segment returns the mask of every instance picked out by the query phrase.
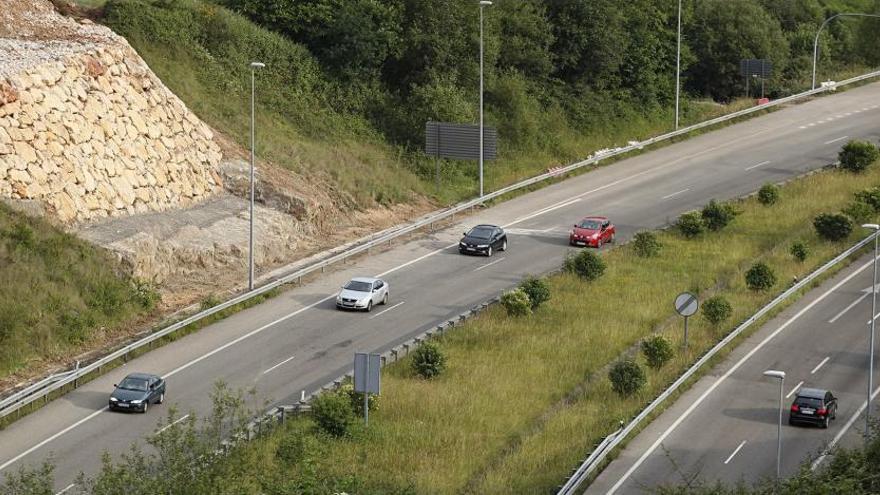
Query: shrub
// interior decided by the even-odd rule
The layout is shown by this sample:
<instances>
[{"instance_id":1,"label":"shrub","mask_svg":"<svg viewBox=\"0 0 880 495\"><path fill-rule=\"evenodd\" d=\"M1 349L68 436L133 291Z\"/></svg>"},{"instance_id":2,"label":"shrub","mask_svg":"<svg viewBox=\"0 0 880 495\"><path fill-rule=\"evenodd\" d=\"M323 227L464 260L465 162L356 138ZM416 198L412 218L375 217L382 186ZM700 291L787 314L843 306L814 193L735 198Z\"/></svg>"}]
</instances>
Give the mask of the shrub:
<instances>
[{"instance_id":1,"label":"shrub","mask_svg":"<svg viewBox=\"0 0 880 495\"><path fill-rule=\"evenodd\" d=\"M153 285L148 282L138 279L132 279L132 287L135 299L144 310L152 310L161 299L161 295L155 289Z\"/></svg>"},{"instance_id":2,"label":"shrub","mask_svg":"<svg viewBox=\"0 0 880 495\"><path fill-rule=\"evenodd\" d=\"M717 325L730 317L732 313L732 308L729 302L722 296L714 296L704 301L702 308L703 317L712 324Z\"/></svg>"},{"instance_id":3,"label":"shrub","mask_svg":"<svg viewBox=\"0 0 880 495\"><path fill-rule=\"evenodd\" d=\"M856 201L862 202L872 207L874 211L880 213L880 187L875 187L863 190L856 193L855 196Z\"/></svg>"},{"instance_id":4,"label":"shrub","mask_svg":"<svg viewBox=\"0 0 880 495\"><path fill-rule=\"evenodd\" d=\"M569 272L573 273L583 279L590 281L598 279L604 272L606 265L600 256L588 250L582 250L576 255L567 257L564 265L564 269Z\"/></svg>"},{"instance_id":5,"label":"shrub","mask_svg":"<svg viewBox=\"0 0 880 495\"><path fill-rule=\"evenodd\" d=\"M802 242L798 241L792 244L790 248L790 252L797 261L802 262L808 257L809 253L809 249L807 245Z\"/></svg>"},{"instance_id":6,"label":"shrub","mask_svg":"<svg viewBox=\"0 0 880 495\"><path fill-rule=\"evenodd\" d=\"M780 195L780 190L778 186L771 183L767 183L760 188L758 192L758 199L761 204L768 206L775 204L778 200Z\"/></svg>"},{"instance_id":7,"label":"shrub","mask_svg":"<svg viewBox=\"0 0 880 495\"><path fill-rule=\"evenodd\" d=\"M616 362L609 371L609 378L612 384L613 390L621 396L626 397L633 394L643 387L646 381L646 377L642 368L635 362L628 359Z\"/></svg>"},{"instance_id":8,"label":"shrub","mask_svg":"<svg viewBox=\"0 0 880 495\"><path fill-rule=\"evenodd\" d=\"M517 317L531 314L532 304L528 295L522 288L517 288L503 294L499 300L506 310L508 315Z\"/></svg>"},{"instance_id":9,"label":"shrub","mask_svg":"<svg viewBox=\"0 0 880 495\"><path fill-rule=\"evenodd\" d=\"M696 212L687 212L689 213L682 214L677 221L676 226L685 238L692 238L701 234L705 229L704 221L700 213Z\"/></svg>"},{"instance_id":10,"label":"shrub","mask_svg":"<svg viewBox=\"0 0 880 495\"><path fill-rule=\"evenodd\" d=\"M320 394L312 403L312 415L315 421L323 431L333 436L340 437L347 435L354 419L354 413L349 398L341 393L336 392Z\"/></svg>"},{"instance_id":11,"label":"shrub","mask_svg":"<svg viewBox=\"0 0 880 495\"><path fill-rule=\"evenodd\" d=\"M430 379L440 375L445 369L446 358L439 346L434 342L426 342L416 349L412 363L412 367L416 374L426 379Z\"/></svg>"},{"instance_id":12,"label":"shrub","mask_svg":"<svg viewBox=\"0 0 880 495\"><path fill-rule=\"evenodd\" d=\"M533 310L545 302L549 300L551 296L549 286L545 280L540 278L529 276L520 284L519 288L527 295Z\"/></svg>"},{"instance_id":13,"label":"shrub","mask_svg":"<svg viewBox=\"0 0 880 495\"><path fill-rule=\"evenodd\" d=\"M776 277L772 270L763 262L757 262L745 273L745 278L748 288L754 291L763 291L772 288L776 282Z\"/></svg>"},{"instance_id":14,"label":"shrub","mask_svg":"<svg viewBox=\"0 0 880 495\"><path fill-rule=\"evenodd\" d=\"M732 205L719 203L712 199L707 206L705 206L701 212L701 216L706 227L712 231L717 231L727 226L736 216L736 212Z\"/></svg>"},{"instance_id":15,"label":"shrub","mask_svg":"<svg viewBox=\"0 0 880 495\"><path fill-rule=\"evenodd\" d=\"M853 140L844 145L839 154L839 158L841 167L851 172L859 173L864 171L870 165L880 158L880 153L875 145L869 142Z\"/></svg>"},{"instance_id":16,"label":"shrub","mask_svg":"<svg viewBox=\"0 0 880 495\"><path fill-rule=\"evenodd\" d=\"M635 234L633 241L633 247L636 254L641 257L653 257L659 255L662 245L654 232L647 231L643 231Z\"/></svg>"},{"instance_id":17,"label":"shrub","mask_svg":"<svg viewBox=\"0 0 880 495\"><path fill-rule=\"evenodd\" d=\"M841 212L858 224L867 223L875 216L875 211L872 206L864 202L856 200L848 204Z\"/></svg>"},{"instance_id":18,"label":"shrub","mask_svg":"<svg viewBox=\"0 0 880 495\"><path fill-rule=\"evenodd\" d=\"M311 458L318 448L318 440L311 435L300 432L294 432L294 434L290 434L283 437L276 448L276 457L284 461L289 464L297 464L302 462Z\"/></svg>"},{"instance_id":19,"label":"shrub","mask_svg":"<svg viewBox=\"0 0 880 495\"><path fill-rule=\"evenodd\" d=\"M813 224L816 231L821 238L831 241L838 241L846 239L853 230L853 223L851 219L844 214L836 213L823 213L814 218Z\"/></svg>"},{"instance_id":20,"label":"shrub","mask_svg":"<svg viewBox=\"0 0 880 495\"><path fill-rule=\"evenodd\" d=\"M364 413L363 408L364 394L359 392L355 392L353 383L347 382L340 387L339 391L349 398L354 414L361 417ZM368 394L368 407L370 411L376 411L379 407L380 396L375 394Z\"/></svg>"},{"instance_id":21,"label":"shrub","mask_svg":"<svg viewBox=\"0 0 880 495\"><path fill-rule=\"evenodd\" d=\"M655 369L659 369L674 356L674 351L669 341L661 335L655 335L644 340L641 345L642 351L646 359L649 366Z\"/></svg>"}]
</instances>

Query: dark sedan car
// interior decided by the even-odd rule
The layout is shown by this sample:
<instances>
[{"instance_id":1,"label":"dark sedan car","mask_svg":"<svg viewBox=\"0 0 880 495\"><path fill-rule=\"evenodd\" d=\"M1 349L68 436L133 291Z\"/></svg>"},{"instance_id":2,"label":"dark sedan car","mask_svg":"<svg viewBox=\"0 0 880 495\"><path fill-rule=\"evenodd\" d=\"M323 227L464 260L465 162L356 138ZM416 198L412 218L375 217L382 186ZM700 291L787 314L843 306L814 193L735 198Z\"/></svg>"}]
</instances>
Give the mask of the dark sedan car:
<instances>
[{"instance_id":1,"label":"dark sedan car","mask_svg":"<svg viewBox=\"0 0 880 495\"><path fill-rule=\"evenodd\" d=\"M493 225L482 224L476 226L469 231L465 233L459 244L459 252L465 254L484 254L491 257L495 250L504 251L507 249L507 239L506 234L501 227Z\"/></svg>"},{"instance_id":2,"label":"dark sedan car","mask_svg":"<svg viewBox=\"0 0 880 495\"><path fill-rule=\"evenodd\" d=\"M835 419L838 405L837 398L829 391L820 389L808 388L799 389L796 397L790 409L789 424L802 423L818 424L821 428L827 428L830 420Z\"/></svg>"},{"instance_id":3,"label":"dark sedan car","mask_svg":"<svg viewBox=\"0 0 880 495\"><path fill-rule=\"evenodd\" d=\"M165 380L158 376L144 373L132 373L125 377L123 381L118 384L109 399L109 410L131 410L146 413L151 403L161 404L165 400L166 385Z\"/></svg>"}]
</instances>

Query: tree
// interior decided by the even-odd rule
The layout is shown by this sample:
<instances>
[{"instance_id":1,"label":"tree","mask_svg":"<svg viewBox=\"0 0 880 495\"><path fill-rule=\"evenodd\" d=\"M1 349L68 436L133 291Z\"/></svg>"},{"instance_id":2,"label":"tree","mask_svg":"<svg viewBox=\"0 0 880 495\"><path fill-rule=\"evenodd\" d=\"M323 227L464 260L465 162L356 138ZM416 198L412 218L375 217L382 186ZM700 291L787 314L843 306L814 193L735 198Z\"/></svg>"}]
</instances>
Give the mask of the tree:
<instances>
[{"instance_id":1,"label":"tree","mask_svg":"<svg viewBox=\"0 0 880 495\"><path fill-rule=\"evenodd\" d=\"M424 343L416 349L412 362L412 367L416 374L426 379L434 378L440 375L445 370L446 364L446 358L440 347L434 342L429 341Z\"/></svg>"},{"instance_id":2,"label":"tree","mask_svg":"<svg viewBox=\"0 0 880 495\"><path fill-rule=\"evenodd\" d=\"M771 183L767 183L760 188L758 192L758 199L761 204L768 206L775 204L779 198L779 187L776 185Z\"/></svg>"},{"instance_id":3,"label":"tree","mask_svg":"<svg viewBox=\"0 0 880 495\"><path fill-rule=\"evenodd\" d=\"M709 230L716 231L720 230L726 226L736 216L736 212L732 205L719 203L712 199L707 206L705 206L701 212L701 216L706 226Z\"/></svg>"},{"instance_id":4,"label":"tree","mask_svg":"<svg viewBox=\"0 0 880 495\"><path fill-rule=\"evenodd\" d=\"M847 216L840 213L822 213L815 217L813 223L815 229L819 237L831 241L839 241L844 240L849 236L853 229L853 221Z\"/></svg>"},{"instance_id":5,"label":"tree","mask_svg":"<svg viewBox=\"0 0 880 495\"><path fill-rule=\"evenodd\" d=\"M676 225L681 234L686 238L693 238L701 234L705 229L705 223L700 213L696 212L688 212L681 215L677 221Z\"/></svg>"},{"instance_id":6,"label":"tree","mask_svg":"<svg viewBox=\"0 0 880 495\"><path fill-rule=\"evenodd\" d=\"M852 140L845 144L839 154L840 166L848 171L858 173L863 172L870 165L880 158L880 152L872 142Z\"/></svg>"},{"instance_id":7,"label":"tree","mask_svg":"<svg viewBox=\"0 0 880 495\"><path fill-rule=\"evenodd\" d=\"M533 309L538 307L550 299L551 295L549 286L545 280L537 277L529 276L520 284L519 288L527 295Z\"/></svg>"},{"instance_id":8,"label":"tree","mask_svg":"<svg viewBox=\"0 0 880 495\"><path fill-rule=\"evenodd\" d=\"M661 335L655 335L644 340L641 345L642 351L649 366L655 369L659 369L674 356L674 351L669 341Z\"/></svg>"},{"instance_id":9,"label":"tree","mask_svg":"<svg viewBox=\"0 0 880 495\"><path fill-rule=\"evenodd\" d=\"M350 398L345 394L334 391L321 394L312 402L312 415L319 427L325 432L336 437L342 437L348 434L354 419L354 411L352 407Z\"/></svg>"},{"instance_id":10,"label":"tree","mask_svg":"<svg viewBox=\"0 0 880 495\"><path fill-rule=\"evenodd\" d=\"M768 290L774 286L776 282L776 276L769 266L762 262L755 262L745 274L745 278L748 288L754 291L764 291Z\"/></svg>"},{"instance_id":11,"label":"tree","mask_svg":"<svg viewBox=\"0 0 880 495\"><path fill-rule=\"evenodd\" d=\"M790 252L795 259L800 262L805 261L809 254L809 249L807 245L801 241L797 241L792 244L790 248Z\"/></svg>"},{"instance_id":12,"label":"tree","mask_svg":"<svg viewBox=\"0 0 880 495\"><path fill-rule=\"evenodd\" d=\"M581 278L588 281L593 281L601 277L605 270L606 264L599 255L587 250L581 250L578 254L573 256L569 255L566 259L564 265L564 270L575 274Z\"/></svg>"},{"instance_id":13,"label":"tree","mask_svg":"<svg viewBox=\"0 0 880 495\"><path fill-rule=\"evenodd\" d=\"M517 288L504 293L501 297L500 301L506 310L508 315L516 317L530 315L532 310L532 304L528 294L521 288Z\"/></svg>"},{"instance_id":14,"label":"tree","mask_svg":"<svg viewBox=\"0 0 880 495\"><path fill-rule=\"evenodd\" d=\"M633 241L633 248L636 254L641 257L653 257L659 255L662 246L655 233L648 231L643 231L635 234Z\"/></svg>"},{"instance_id":15,"label":"tree","mask_svg":"<svg viewBox=\"0 0 880 495\"><path fill-rule=\"evenodd\" d=\"M713 325L717 325L730 317L732 313L732 308L727 299L720 295L718 296L714 296L708 299L703 303L702 312L705 319Z\"/></svg>"},{"instance_id":16,"label":"tree","mask_svg":"<svg viewBox=\"0 0 880 495\"><path fill-rule=\"evenodd\" d=\"M612 384L612 389L622 397L627 397L632 395L642 388L646 382L646 377L643 369L635 362L629 359L625 359L615 363L611 368L609 372L609 379Z\"/></svg>"}]
</instances>

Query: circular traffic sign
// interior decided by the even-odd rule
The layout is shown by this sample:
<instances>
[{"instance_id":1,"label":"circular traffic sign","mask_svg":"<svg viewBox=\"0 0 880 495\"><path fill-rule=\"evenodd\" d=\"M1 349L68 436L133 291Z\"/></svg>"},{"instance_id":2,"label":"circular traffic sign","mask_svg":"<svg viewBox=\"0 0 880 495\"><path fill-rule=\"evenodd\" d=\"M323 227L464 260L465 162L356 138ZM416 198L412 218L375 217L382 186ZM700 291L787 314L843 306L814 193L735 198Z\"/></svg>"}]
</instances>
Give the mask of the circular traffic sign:
<instances>
[{"instance_id":1,"label":"circular traffic sign","mask_svg":"<svg viewBox=\"0 0 880 495\"><path fill-rule=\"evenodd\" d=\"M691 316L697 312L699 304L696 296L687 292L683 292L676 297L674 304L675 310L682 316L688 317Z\"/></svg>"}]
</instances>

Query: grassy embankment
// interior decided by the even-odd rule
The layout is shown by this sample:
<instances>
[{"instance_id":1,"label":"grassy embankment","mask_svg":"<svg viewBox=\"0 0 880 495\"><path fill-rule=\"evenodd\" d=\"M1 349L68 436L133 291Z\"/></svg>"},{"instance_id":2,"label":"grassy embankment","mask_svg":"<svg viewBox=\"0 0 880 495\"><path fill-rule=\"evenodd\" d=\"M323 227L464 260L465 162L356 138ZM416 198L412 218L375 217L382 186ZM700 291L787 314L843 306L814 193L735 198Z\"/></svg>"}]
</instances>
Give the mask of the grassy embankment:
<instances>
[{"instance_id":1,"label":"grassy embankment","mask_svg":"<svg viewBox=\"0 0 880 495\"><path fill-rule=\"evenodd\" d=\"M880 184L880 166L861 176L834 171L814 175L785 186L779 204L767 207L752 199L736 203L742 213L724 230L687 241L672 231L659 234L664 247L659 258L637 258L628 245L607 253L608 270L600 280L588 284L568 274L549 277L553 298L529 318L508 318L498 306L442 339L442 346L448 357L448 373L431 382L414 378L406 361L384 368L381 409L371 415L369 431L358 430L351 439L333 440L319 435L320 453L311 458L317 469L340 479L352 475L377 492L413 485L416 493L544 493L553 489L596 441L617 427L617 421L630 418L710 346L785 287L794 276L803 276L850 244L819 241L810 222L817 213L841 210L864 186ZM686 289L705 297L720 293L730 301L735 311L728 322L715 329L700 317L691 319L690 356L680 353L660 371L648 371L647 387L629 399L620 399L611 389L603 368L646 336L658 331L680 345L680 320L672 315L670 297ZM304 419L284 431L245 448L248 454L235 458L265 472L281 474L292 469L274 456L277 443L286 435L301 435L311 421ZM742 274L756 260L762 260L774 269L779 281L772 291L759 294L746 289ZM805 263L798 263L788 251L794 241L805 241L812 253Z\"/></svg>"}]
</instances>

